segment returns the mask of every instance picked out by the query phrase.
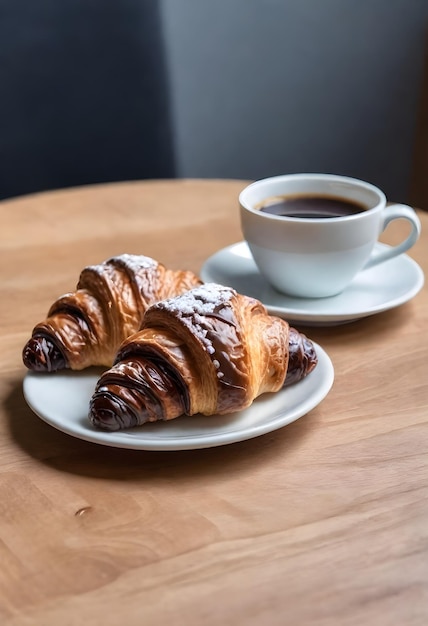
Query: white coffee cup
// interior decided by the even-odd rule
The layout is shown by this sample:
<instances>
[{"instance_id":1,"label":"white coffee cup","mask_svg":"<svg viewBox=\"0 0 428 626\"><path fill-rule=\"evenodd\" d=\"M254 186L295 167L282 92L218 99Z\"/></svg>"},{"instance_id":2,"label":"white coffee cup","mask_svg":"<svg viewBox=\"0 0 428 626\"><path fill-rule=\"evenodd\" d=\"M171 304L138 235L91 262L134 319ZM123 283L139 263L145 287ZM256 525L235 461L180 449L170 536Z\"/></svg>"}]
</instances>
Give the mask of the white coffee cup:
<instances>
[{"instance_id":1,"label":"white coffee cup","mask_svg":"<svg viewBox=\"0 0 428 626\"><path fill-rule=\"evenodd\" d=\"M281 292L292 296L312 298L333 296L343 291L359 272L384 262L407 251L418 239L421 227L417 214L410 206L399 204L387 205L385 194L375 186L357 179L329 174L295 174L272 177L256 181L248 186L240 193L239 200L242 232L260 272L272 286ZM282 201L292 198L333 199L357 204L357 212L336 217L294 217L270 214L259 208L277 197ZM373 252L379 236L391 221L402 217L410 223L411 232L400 244Z\"/></svg>"}]
</instances>

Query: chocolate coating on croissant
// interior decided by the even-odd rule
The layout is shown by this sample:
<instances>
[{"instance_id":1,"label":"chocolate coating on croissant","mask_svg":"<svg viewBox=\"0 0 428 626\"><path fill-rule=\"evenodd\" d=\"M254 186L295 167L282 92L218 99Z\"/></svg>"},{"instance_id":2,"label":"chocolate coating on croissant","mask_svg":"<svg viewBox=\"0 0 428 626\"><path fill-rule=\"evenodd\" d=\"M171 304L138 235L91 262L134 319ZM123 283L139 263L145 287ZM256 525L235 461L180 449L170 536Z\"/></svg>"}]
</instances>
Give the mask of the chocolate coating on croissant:
<instances>
[{"instance_id":1,"label":"chocolate coating on croissant","mask_svg":"<svg viewBox=\"0 0 428 626\"><path fill-rule=\"evenodd\" d=\"M138 361L124 361L117 368L113 368L103 376L102 385L97 385L97 390L90 402L90 415L93 425L97 428L110 431L133 427L151 421L156 421L165 419L162 400L167 399L169 408L173 407L178 414L185 414L189 409L187 388L183 386L182 381L173 368L152 357L144 357L140 355Z\"/></svg>"},{"instance_id":2,"label":"chocolate coating on croissant","mask_svg":"<svg viewBox=\"0 0 428 626\"><path fill-rule=\"evenodd\" d=\"M286 376L284 386L288 386L297 382L313 370L317 363L317 357L314 345L305 335L290 326L289 339L289 358Z\"/></svg>"},{"instance_id":3,"label":"chocolate coating on croissant","mask_svg":"<svg viewBox=\"0 0 428 626\"><path fill-rule=\"evenodd\" d=\"M67 364L64 356L61 351L51 338L40 335L36 335L29 340L23 350L23 360L24 364L28 369L39 372L50 372L66 368Z\"/></svg>"}]
</instances>

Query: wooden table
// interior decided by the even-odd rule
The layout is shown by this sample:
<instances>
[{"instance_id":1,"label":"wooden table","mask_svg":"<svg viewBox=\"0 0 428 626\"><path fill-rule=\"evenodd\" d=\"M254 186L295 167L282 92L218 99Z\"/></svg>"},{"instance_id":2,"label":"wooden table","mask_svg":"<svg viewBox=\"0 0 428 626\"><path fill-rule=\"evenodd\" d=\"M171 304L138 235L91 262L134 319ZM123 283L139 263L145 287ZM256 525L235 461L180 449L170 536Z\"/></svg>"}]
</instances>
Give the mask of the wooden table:
<instances>
[{"instance_id":1,"label":"wooden table","mask_svg":"<svg viewBox=\"0 0 428 626\"><path fill-rule=\"evenodd\" d=\"M1 374L0 465L0 624L16 626L114 625L222 625L411 626L428 624L428 297L426 288L402 307L343 326L306 329L307 334L325 348L334 363L336 378L331 393L311 414L282 429L250 441L204 450L172 452L150 452L116 449L88 443L61 433L33 415L22 395L23 367L20 352L35 323L44 318L50 303L60 294L73 288L82 267L122 252L147 254L172 267L199 270L205 258L221 247L241 239L236 199L244 181L166 181L121 183L39 194L1 202L0 359ZM420 213L424 234L409 254L428 272L428 214ZM384 240L390 242L401 233L398 225Z\"/></svg>"}]
</instances>

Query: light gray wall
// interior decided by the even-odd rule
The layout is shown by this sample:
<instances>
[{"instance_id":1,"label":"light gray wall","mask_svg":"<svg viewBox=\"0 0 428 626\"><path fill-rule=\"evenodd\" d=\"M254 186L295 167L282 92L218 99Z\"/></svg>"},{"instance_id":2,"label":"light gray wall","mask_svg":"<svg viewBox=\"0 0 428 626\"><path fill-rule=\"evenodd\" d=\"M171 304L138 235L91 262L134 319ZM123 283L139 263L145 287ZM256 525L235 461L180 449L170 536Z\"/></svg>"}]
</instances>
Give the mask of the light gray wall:
<instances>
[{"instance_id":1,"label":"light gray wall","mask_svg":"<svg viewBox=\"0 0 428 626\"><path fill-rule=\"evenodd\" d=\"M185 177L221 177L253 179L280 173L311 171L325 171L361 177L383 187L391 199L406 201L409 184L417 107L422 71L424 43L428 14L428 0L161 0L172 97L178 175Z\"/></svg>"}]
</instances>

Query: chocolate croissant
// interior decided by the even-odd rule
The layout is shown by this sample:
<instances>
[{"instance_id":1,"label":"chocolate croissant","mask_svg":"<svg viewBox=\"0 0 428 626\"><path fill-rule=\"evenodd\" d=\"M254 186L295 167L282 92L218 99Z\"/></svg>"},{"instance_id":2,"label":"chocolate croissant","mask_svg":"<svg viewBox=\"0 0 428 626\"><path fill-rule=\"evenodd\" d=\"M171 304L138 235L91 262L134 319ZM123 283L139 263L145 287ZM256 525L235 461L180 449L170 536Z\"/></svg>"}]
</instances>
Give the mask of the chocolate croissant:
<instances>
[{"instance_id":1,"label":"chocolate croissant","mask_svg":"<svg viewBox=\"0 0 428 626\"><path fill-rule=\"evenodd\" d=\"M89 266L83 269L75 291L62 296L53 303L46 319L36 325L29 340L23 350L23 360L26 367L34 371L49 372L65 368L80 370L93 365L111 367L118 348L125 338L139 330L146 309L159 300L175 296L201 283L200 279L191 271L172 271L150 257L125 254L108 259L99 265Z\"/></svg>"},{"instance_id":2,"label":"chocolate croissant","mask_svg":"<svg viewBox=\"0 0 428 626\"><path fill-rule=\"evenodd\" d=\"M266 309L258 300L239 294L231 288L207 282L180 296L162 301L147 309L140 332L126 339L120 348L114 366L101 375L90 402L89 419L96 428L112 431L132 427L159 420L170 420L184 414L190 416L198 413L206 415L233 413L249 406L257 396L266 392L276 392L286 384L296 383L316 367L317 357L313 343L290 326L286 321L268 314Z\"/></svg>"}]
</instances>

